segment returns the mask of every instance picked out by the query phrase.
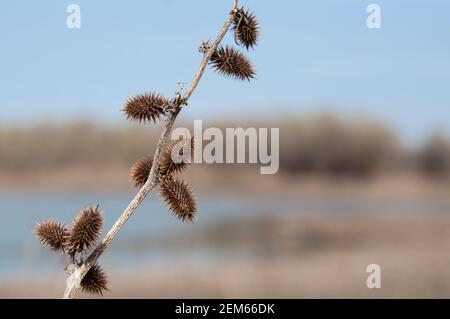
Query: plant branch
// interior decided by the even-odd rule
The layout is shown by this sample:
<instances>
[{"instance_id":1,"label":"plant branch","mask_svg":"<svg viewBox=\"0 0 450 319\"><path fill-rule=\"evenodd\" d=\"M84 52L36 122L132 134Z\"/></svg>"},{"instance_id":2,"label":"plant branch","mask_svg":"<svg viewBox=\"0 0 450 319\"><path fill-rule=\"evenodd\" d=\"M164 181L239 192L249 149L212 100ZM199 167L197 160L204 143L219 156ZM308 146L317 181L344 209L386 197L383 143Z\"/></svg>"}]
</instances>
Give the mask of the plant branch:
<instances>
[{"instance_id":1,"label":"plant branch","mask_svg":"<svg viewBox=\"0 0 450 319\"><path fill-rule=\"evenodd\" d=\"M102 240L89 256L84 263L79 266L72 264L65 268L68 275L65 292L63 298L68 299L74 298L77 289L79 289L81 281L88 272L92 266L94 266L100 257L109 246L117 234L146 197L157 184L158 180L158 164L160 157L162 151L168 142L171 130L177 117L180 112L183 105L187 105L189 99L197 87L208 64L213 54L223 39L230 27L237 10L238 0L233 0L232 8L226 21L215 40L204 55L198 70L186 93L180 98L179 93L176 94L178 98L174 99L174 107L165 121L163 130L158 141L157 148L154 156L153 163L149 176L146 182L132 200L128 206Z\"/></svg>"}]
</instances>

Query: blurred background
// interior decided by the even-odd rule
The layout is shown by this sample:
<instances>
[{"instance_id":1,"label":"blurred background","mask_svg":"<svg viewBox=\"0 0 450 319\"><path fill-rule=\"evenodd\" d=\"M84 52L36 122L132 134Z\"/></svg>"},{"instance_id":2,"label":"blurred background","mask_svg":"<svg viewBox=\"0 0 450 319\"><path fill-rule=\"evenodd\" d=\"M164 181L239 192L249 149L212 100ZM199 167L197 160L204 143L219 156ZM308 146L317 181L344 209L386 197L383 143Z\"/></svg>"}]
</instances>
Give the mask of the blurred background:
<instances>
[{"instance_id":1,"label":"blurred background","mask_svg":"<svg viewBox=\"0 0 450 319\"><path fill-rule=\"evenodd\" d=\"M203 127L280 127L280 171L275 175L259 175L259 165L193 165L185 175L199 197L199 219L193 224L183 224L170 214L154 193L148 197L100 260L110 279L107 297L138 298L347 297L450 297L450 77L450 44L448 40L450 3L442 1L324 0L310 2L241 0L241 4L255 12L261 24L261 39L257 49L248 53L258 73L255 82L243 83L224 78L209 70L175 126L192 127L194 118L203 120ZM190 82L202 57L196 50L201 41L213 38L227 15L232 1L174 0L112 2L104 0L53 1L45 0L33 2L21 0L2 4L0 15L0 215L0 298L60 297L64 288L64 259L47 252L31 234L36 221L56 219L70 223L74 215L88 204L99 204L106 214L105 234L136 193L129 180L129 168L136 159L153 153L162 124L147 126L126 122L121 110L128 96L155 90L169 96L178 88L177 81ZM76 2L81 8L81 29L67 29L67 5ZM368 29L366 8L373 2L381 6L381 29ZM378 264L381 268L381 289L367 289L367 265Z\"/></svg>"}]
</instances>

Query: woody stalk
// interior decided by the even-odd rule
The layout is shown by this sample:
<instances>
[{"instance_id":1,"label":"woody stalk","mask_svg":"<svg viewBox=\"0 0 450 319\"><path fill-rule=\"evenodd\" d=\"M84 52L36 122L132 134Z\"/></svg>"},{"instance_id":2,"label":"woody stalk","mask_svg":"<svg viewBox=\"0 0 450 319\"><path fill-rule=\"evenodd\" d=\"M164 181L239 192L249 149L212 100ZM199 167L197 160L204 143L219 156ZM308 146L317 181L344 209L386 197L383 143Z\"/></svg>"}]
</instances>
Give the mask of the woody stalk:
<instances>
[{"instance_id":1,"label":"woody stalk","mask_svg":"<svg viewBox=\"0 0 450 319\"><path fill-rule=\"evenodd\" d=\"M68 262L65 268L67 274L66 287L63 298L68 299L74 298L77 290L94 294L102 294L107 288L107 276L98 263L99 259L134 212L153 189L158 187L160 196L174 215L183 222L190 222L196 218L197 210L196 198L190 185L181 179L180 175L189 165L191 161L177 160L173 157L182 156L194 150L194 143L193 139L176 141L168 139L174 124L183 107L187 106L188 102L198 85L208 64L220 74L239 80L251 80L256 76L251 62L234 46L222 46L221 43L228 31L234 31L234 44L250 49L256 45L259 33L259 26L255 16L246 9L238 7L238 0L233 0L232 7L222 28L213 42L203 42L198 50L204 55L201 63L189 87L184 94L180 89L171 99L154 92L141 94L127 100L123 109L127 119L141 123L148 124L164 117L164 126L158 141L155 154L136 161L131 169L131 180L139 190L122 214L100 242L95 245L103 227L103 213L98 205L85 207L69 226L54 220L36 224L35 235L45 246L58 253L62 253L68 255Z\"/></svg>"}]
</instances>

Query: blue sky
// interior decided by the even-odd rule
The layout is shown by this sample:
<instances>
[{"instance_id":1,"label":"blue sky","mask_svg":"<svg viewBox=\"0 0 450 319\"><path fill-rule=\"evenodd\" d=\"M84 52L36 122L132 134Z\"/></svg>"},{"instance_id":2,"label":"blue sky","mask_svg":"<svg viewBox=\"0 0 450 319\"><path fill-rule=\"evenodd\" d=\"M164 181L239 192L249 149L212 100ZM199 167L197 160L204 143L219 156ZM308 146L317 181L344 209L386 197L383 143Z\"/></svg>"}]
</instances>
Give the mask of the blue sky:
<instances>
[{"instance_id":1,"label":"blue sky","mask_svg":"<svg viewBox=\"0 0 450 319\"><path fill-rule=\"evenodd\" d=\"M385 120L407 140L416 141L434 129L450 130L450 0L387 0L381 1L345 0L281 1L241 0L242 4L254 10L263 26L260 45L249 54L258 72L257 80L249 84L223 78L208 70L184 114L190 118L231 118L254 114L267 115L315 113L323 110L361 115L370 115ZM231 4L231 0L132 0L128 1L84 0L49 0L29 1L17 0L2 3L0 13L0 123L91 117L108 122L124 122L120 109L127 97L145 91L154 90L170 95L177 89L177 81L191 81L201 57L197 51L198 43L214 36L222 24ZM372 2L381 6L382 26L378 31L366 27L366 8ZM66 8L71 2L81 6L81 29L67 29L66 24Z\"/></svg>"}]
</instances>

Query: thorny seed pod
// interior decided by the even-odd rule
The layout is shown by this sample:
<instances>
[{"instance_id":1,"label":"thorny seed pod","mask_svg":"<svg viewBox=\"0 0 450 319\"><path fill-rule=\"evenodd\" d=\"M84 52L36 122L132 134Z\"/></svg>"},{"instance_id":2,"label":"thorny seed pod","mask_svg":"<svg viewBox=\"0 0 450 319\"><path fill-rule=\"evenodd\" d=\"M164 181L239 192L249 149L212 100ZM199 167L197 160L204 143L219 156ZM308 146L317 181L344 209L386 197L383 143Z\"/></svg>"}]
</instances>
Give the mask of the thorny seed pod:
<instances>
[{"instance_id":1,"label":"thorny seed pod","mask_svg":"<svg viewBox=\"0 0 450 319\"><path fill-rule=\"evenodd\" d=\"M53 220L42 223L38 223L36 227L34 232L39 241L44 245L48 247L52 250L56 252L64 252L67 234L67 230L64 224Z\"/></svg>"},{"instance_id":2,"label":"thorny seed pod","mask_svg":"<svg viewBox=\"0 0 450 319\"><path fill-rule=\"evenodd\" d=\"M197 208L196 199L190 185L183 181L169 178L163 180L160 184L160 195L168 207L177 218L184 222L192 222L195 217L197 212Z\"/></svg>"},{"instance_id":3,"label":"thorny seed pod","mask_svg":"<svg viewBox=\"0 0 450 319\"><path fill-rule=\"evenodd\" d=\"M244 9L240 7L234 17L233 24L232 28L235 33L235 38L237 43L246 47L246 49L253 48L257 43L259 35L259 25L255 15Z\"/></svg>"},{"instance_id":4,"label":"thorny seed pod","mask_svg":"<svg viewBox=\"0 0 450 319\"><path fill-rule=\"evenodd\" d=\"M135 187L142 187L145 183L147 180L151 170L153 161L152 157L148 156L135 162L132 167L130 173L131 177L131 181L133 182Z\"/></svg>"},{"instance_id":5,"label":"thorny seed pod","mask_svg":"<svg viewBox=\"0 0 450 319\"><path fill-rule=\"evenodd\" d=\"M108 290L107 285L108 281L105 273L101 267L97 264L96 264L90 268L90 269L82 280L81 283L81 287L82 291L86 293L103 295L103 290Z\"/></svg>"},{"instance_id":6,"label":"thorny seed pod","mask_svg":"<svg viewBox=\"0 0 450 319\"><path fill-rule=\"evenodd\" d=\"M151 92L153 93L144 93L128 99L123 110L125 113L127 118L139 122L156 122L156 120L160 118L160 116L165 114L166 110L170 105L170 101L161 95L157 93Z\"/></svg>"},{"instance_id":7,"label":"thorny seed pod","mask_svg":"<svg viewBox=\"0 0 450 319\"><path fill-rule=\"evenodd\" d=\"M255 72L251 63L245 56L236 49L228 46L224 47L220 46L213 55L210 62L215 69L218 73L224 75L229 76L236 79L245 80L249 81L255 77Z\"/></svg>"},{"instance_id":8,"label":"thorny seed pod","mask_svg":"<svg viewBox=\"0 0 450 319\"><path fill-rule=\"evenodd\" d=\"M161 174L169 176L173 174L178 174L184 171L190 164L193 160L194 152L194 138L190 138L192 139L173 140L169 142L163 150L161 156L159 163L159 169ZM188 147L190 147L190 160L187 153L185 157L184 150ZM190 145L185 145L190 142Z\"/></svg>"},{"instance_id":9,"label":"thorny seed pod","mask_svg":"<svg viewBox=\"0 0 450 319\"><path fill-rule=\"evenodd\" d=\"M69 230L69 233L67 241L67 250L69 254L73 257L76 253L80 253L86 250L91 248L96 241L100 233L103 226L103 215L98 205L95 207L89 206L81 211L74 220L73 224Z\"/></svg>"}]
</instances>

